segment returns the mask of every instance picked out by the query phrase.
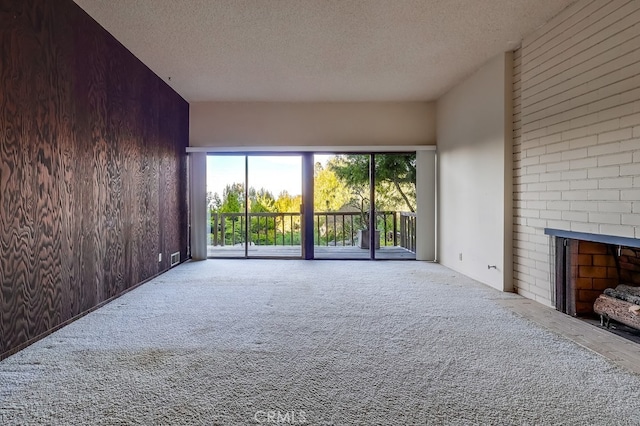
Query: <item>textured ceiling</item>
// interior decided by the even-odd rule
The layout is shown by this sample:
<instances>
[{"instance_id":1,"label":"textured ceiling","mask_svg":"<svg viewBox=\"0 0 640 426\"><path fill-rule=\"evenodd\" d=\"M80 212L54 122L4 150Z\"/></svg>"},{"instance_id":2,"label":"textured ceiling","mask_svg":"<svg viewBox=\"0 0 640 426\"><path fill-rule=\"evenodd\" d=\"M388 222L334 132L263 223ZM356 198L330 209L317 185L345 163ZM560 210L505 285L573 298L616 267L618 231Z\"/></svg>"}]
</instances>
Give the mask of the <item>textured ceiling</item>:
<instances>
[{"instance_id":1,"label":"textured ceiling","mask_svg":"<svg viewBox=\"0 0 640 426\"><path fill-rule=\"evenodd\" d=\"M574 0L74 0L86 11L149 67L189 101L415 101L434 100L493 56L517 46L524 36L543 24Z\"/></svg>"}]
</instances>

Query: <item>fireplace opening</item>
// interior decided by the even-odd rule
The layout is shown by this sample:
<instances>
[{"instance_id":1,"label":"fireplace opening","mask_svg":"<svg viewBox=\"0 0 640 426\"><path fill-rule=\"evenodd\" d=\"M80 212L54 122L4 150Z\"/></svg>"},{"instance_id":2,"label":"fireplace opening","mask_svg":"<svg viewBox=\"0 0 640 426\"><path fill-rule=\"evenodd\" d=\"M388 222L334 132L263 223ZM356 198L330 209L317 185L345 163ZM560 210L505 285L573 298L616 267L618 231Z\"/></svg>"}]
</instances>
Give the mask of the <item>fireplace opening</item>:
<instances>
[{"instance_id":1,"label":"fireplace opening","mask_svg":"<svg viewBox=\"0 0 640 426\"><path fill-rule=\"evenodd\" d=\"M624 337L640 343L640 248L611 243L555 236L555 303L556 309L567 314L593 323Z\"/></svg>"}]
</instances>

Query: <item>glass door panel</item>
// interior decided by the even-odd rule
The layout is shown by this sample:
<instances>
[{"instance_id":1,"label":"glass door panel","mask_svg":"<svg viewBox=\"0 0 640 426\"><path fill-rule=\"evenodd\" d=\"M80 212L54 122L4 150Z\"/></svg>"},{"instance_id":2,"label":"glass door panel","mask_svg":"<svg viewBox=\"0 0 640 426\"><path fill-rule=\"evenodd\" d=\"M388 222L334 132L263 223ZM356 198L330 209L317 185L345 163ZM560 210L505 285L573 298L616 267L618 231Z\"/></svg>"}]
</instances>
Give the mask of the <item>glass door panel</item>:
<instances>
[{"instance_id":1,"label":"glass door panel","mask_svg":"<svg viewBox=\"0 0 640 426\"><path fill-rule=\"evenodd\" d=\"M319 259L370 259L368 234L369 200L370 194L369 187L369 154L349 154L331 155L314 155L314 258Z\"/></svg>"},{"instance_id":2,"label":"glass door panel","mask_svg":"<svg viewBox=\"0 0 640 426\"><path fill-rule=\"evenodd\" d=\"M247 222L249 226L248 233L248 257L302 257L301 216L300 212L302 201L302 157L293 155L274 155L272 156L248 156L248 191Z\"/></svg>"},{"instance_id":3,"label":"glass door panel","mask_svg":"<svg viewBox=\"0 0 640 426\"><path fill-rule=\"evenodd\" d=\"M375 154L375 194L376 220L376 259L415 259L416 229L416 153L403 153L401 154Z\"/></svg>"},{"instance_id":4,"label":"glass door panel","mask_svg":"<svg viewBox=\"0 0 640 426\"><path fill-rule=\"evenodd\" d=\"M207 197L209 230L208 237L208 257L246 257L246 229L245 202L246 156L218 155L208 155L207 160Z\"/></svg>"}]
</instances>

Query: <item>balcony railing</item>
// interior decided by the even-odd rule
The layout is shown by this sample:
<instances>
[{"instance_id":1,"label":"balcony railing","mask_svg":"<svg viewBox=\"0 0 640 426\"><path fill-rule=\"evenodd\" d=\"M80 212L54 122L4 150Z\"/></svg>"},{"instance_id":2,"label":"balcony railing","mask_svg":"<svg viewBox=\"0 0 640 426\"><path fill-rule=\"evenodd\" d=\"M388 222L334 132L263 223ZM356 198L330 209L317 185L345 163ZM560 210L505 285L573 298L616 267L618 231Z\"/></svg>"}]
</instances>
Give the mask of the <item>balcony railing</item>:
<instances>
[{"instance_id":1,"label":"balcony railing","mask_svg":"<svg viewBox=\"0 0 640 426\"><path fill-rule=\"evenodd\" d=\"M416 249L416 214L407 212L399 212L400 220L400 245L410 251L415 253Z\"/></svg>"},{"instance_id":2,"label":"balcony railing","mask_svg":"<svg viewBox=\"0 0 640 426\"><path fill-rule=\"evenodd\" d=\"M245 233L245 227L248 222L248 237L251 244L257 245L286 246L301 245L301 215L297 213L250 213L245 217L245 213L211 213L210 215L210 244L214 246L220 246L244 244L247 237ZM358 231L366 228L368 224L367 216L357 212L315 212L314 217L314 244L321 246L354 246L358 244ZM392 211L378 211L376 215L376 228L380 235L380 246L400 246L415 253L416 225L415 214L411 213Z\"/></svg>"}]
</instances>

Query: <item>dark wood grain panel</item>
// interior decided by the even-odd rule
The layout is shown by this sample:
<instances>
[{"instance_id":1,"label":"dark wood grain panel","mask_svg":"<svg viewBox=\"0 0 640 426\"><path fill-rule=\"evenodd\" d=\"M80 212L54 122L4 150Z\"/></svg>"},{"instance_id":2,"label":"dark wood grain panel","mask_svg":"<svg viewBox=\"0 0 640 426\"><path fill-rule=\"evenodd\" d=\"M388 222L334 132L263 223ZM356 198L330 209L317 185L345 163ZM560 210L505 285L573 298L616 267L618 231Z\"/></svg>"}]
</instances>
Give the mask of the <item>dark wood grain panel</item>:
<instances>
[{"instance_id":1,"label":"dark wood grain panel","mask_svg":"<svg viewBox=\"0 0 640 426\"><path fill-rule=\"evenodd\" d=\"M70 0L0 0L0 359L48 331L168 268L170 253L180 251L182 260L186 258L187 234L186 188L186 148L188 141L188 104ZM162 253L162 262L158 262L158 253Z\"/></svg>"}]
</instances>

